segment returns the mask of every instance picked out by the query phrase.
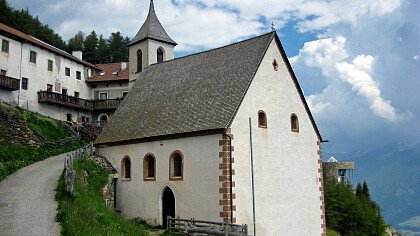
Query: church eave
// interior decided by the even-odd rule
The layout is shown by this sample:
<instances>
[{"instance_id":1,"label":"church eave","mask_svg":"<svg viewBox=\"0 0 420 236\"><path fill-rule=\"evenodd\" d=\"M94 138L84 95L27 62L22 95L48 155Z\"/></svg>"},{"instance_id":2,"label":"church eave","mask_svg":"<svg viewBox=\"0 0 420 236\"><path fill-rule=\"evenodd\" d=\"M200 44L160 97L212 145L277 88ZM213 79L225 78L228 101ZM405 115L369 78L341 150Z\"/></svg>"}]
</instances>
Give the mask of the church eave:
<instances>
[{"instance_id":1,"label":"church eave","mask_svg":"<svg viewBox=\"0 0 420 236\"><path fill-rule=\"evenodd\" d=\"M106 142L95 142L94 145L95 147L102 146L116 146L134 144L150 142L167 140L192 137L201 136L203 136L217 134L223 134L227 128L219 128L217 129L201 130L189 132L163 135L150 137L146 137L134 139L116 141Z\"/></svg>"},{"instance_id":2,"label":"church eave","mask_svg":"<svg viewBox=\"0 0 420 236\"><path fill-rule=\"evenodd\" d=\"M175 46L178 45L176 42L172 41L172 42L170 41L158 39L151 37L145 37L145 38L133 41L127 44L128 47L129 45L129 47L140 43L149 39L168 44Z\"/></svg>"}]
</instances>

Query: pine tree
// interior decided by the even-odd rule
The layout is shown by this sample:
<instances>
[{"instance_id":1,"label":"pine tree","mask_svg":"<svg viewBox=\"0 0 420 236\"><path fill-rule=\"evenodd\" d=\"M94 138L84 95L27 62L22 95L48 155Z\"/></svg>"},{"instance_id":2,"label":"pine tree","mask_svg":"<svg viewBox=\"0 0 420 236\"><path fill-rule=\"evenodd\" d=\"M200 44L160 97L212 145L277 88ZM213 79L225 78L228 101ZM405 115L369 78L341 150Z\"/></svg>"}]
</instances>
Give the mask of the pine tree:
<instances>
[{"instance_id":1,"label":"pine tree","mask_svg":"<svg viewBox=\"0 0 420 236\"><path fill-rule=\"evenodd\" d=\"M84 33L80 31L76 34L76 35L68 40L68 42L67 51L70 53L74 51L83 51L84 37Z\"/></svg>"},{"instance_id":2,"label":"pine tree","mask_svg":"<svg viewBox=\"0 0 420 236\"><path fill-rule=\"evenodd\" d=\"M365 182L364 180L362 190L363 196L370 200L370 195L367 183L366 184L366 180Z\"/></svg>"},{"instance_id":3,"label":"pine tree","mask_svg":"<svg viewBox=\"0 0 420 236\"><path fill-rule=\"evenodd\" d=\"M100 35L98 41L98 45L97 54L95 58L95 64L100 64L109 63L110 61L110 50L107 42L108 41L103 38L103 35Z\"/></svg>"},{"instance_id":4,"label":"pine tree","mask_svg":"<svg viewBox=\"0 0 420 236\"><path fill-rule=\"evenodd\" d=\"M95 63L97 59L96 59L98 52L98 44L99 40L97 35L95 31L93 31L85 38L84 42L83 55L83 59L89 62L94 63Z\"/></svg>"},{"instance_id":5,"label":"pine tree","mask_svg":"<svg viewBox=\"0 0 420 236\"><path fill-rule=\"evenodd\" d=\"M362 185L359 183L358 183L356 189L355 193L356 191L356 196L360 198L361 197L363 196L363 192Z\"/></svg>"},{"instance_id":6,"label":"pine tree","mask_svg":"<svg viewBox=\"0 0 420 236\"><path fill-rule=\"evenodd\" d=\"M108 38L110 53L111 51L111 61L114 62L126 62L128 58L128 51L126 41L122 36L120 32L118 30L117 32L111 33L111 35L109 39Z\"/></svg>"}]
</instances>

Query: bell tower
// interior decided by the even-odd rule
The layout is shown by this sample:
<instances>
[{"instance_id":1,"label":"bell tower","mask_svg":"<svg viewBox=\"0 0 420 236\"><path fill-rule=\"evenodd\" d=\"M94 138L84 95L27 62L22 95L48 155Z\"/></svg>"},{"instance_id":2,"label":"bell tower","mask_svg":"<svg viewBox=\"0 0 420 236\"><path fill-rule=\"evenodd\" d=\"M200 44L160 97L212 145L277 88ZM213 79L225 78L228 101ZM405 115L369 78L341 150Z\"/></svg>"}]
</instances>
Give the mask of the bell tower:
<instances>
[{"instance_id":1,"label":"bell tower","mask_svg":"<svg viewBox=\"0 0 420 236\"><path fill-rule=\"evenodd\" d=\"M153 0L150 0L149 12L147 18L134 38L128 45L129 49L129 54L130 88L135 80L138 78L138 73L152 64L174 59L174 47L178 44L169 37L159 20L155 12Z\"/></svg>"}]
</instances>

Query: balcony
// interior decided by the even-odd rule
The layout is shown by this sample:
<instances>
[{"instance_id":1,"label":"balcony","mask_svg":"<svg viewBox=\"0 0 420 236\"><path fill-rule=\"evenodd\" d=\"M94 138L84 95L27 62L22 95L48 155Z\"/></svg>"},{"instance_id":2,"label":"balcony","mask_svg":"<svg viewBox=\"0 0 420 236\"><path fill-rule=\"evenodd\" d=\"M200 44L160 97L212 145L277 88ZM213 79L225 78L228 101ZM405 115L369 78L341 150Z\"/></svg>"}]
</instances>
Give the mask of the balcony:
<instances>
[{"instance_id":1,"label":"balcony","mask_svg":"<svg viewBox=\"0 0 420 236\"><path fill-rule=\"evenodd\" d=\"M65 95L58 93L47 91L39 91L38 94L38 102L43 103L43 102L52 104L56 104L85 110L93 111L94 109L94 104L92 101L74 97L72 96Z\"/></svg>"},{"instance_id":2,"label":"balcony","mask_svg":"<svg viewBox=\"0 0 420 236\"><path fill-rule=\"evenodd\" d=\"M94 100L94 110L102 110L115 109L119 106L123 99L107 99L105 100Z\"/></svg>"},{"instance_id":3,"label":"balcony","mask_svg":"<svg viewBox=\"0 0 420 236\"><path fill-rule=\"evenodd\" d=\"M4 88L8 90L15 91L15 90L19 90L20 86L20 80L18 79L12 78L4 75L0 75L0 87Z\"/></svg>"},{"instance_id":4,"label":"balcony","mask_svg":"<svg viewBox=\"0 0 420 236\"><path fill-rule=\"evenodd\" d=\"M123 99L115 99L97 100L93 100L95 101L83 99L48 91L38 91L38 102L42 103L46 103L55 104L81 109L90 111L99 110L109 110L116 109L120 104Z\"/></svg>"}]
</instances>

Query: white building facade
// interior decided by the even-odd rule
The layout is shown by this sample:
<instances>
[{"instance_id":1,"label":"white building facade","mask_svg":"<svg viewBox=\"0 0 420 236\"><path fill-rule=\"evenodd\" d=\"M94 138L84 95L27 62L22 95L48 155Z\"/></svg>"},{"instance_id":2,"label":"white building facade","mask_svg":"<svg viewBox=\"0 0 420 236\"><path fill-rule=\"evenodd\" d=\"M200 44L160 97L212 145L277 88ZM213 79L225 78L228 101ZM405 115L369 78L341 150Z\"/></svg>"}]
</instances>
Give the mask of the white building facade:
<instances>
[{"instance_id":1,"label":"white building facade","mask_svg":"<svg viewBox=\"0 0 420 236\"><path fill-rule=\"evenodd\" d=\"M99 65L94 65L83 60L81 51L70 54L43 42L29 35L23 33L4 24L0 24L0 42L1 46L0 57L0 101L19 106L25 109L57 119L70 121L83 120L90 120L107 121L118 106L129 89L128 84L129 79L128 62Z\"/></svg>"},{"instance_id":2,"label":"white building facade","mask_svg":"<svg viewBox=\"0 0 420 236\"><path fill-rule=\"evenodd\" d=\"M325 235L326 231L323 192L321 149L322 138L311 114L300 87L276 33L272 32L267 34L220 48L152 65L130 77L130 82L135 81L131 90L95 143L98 154L107 158L116 169L116 207L128 218L139 217L154 225L166 225L166 216L228 222L248 225L250 233L254 235ZM163 40L144 37L142 42ZM130 61L131 66L138 64L134 56ZM150 31L162 31L151 27ZM147 51L156 52L156 47Z\"/></svg>"}]
</instances>

